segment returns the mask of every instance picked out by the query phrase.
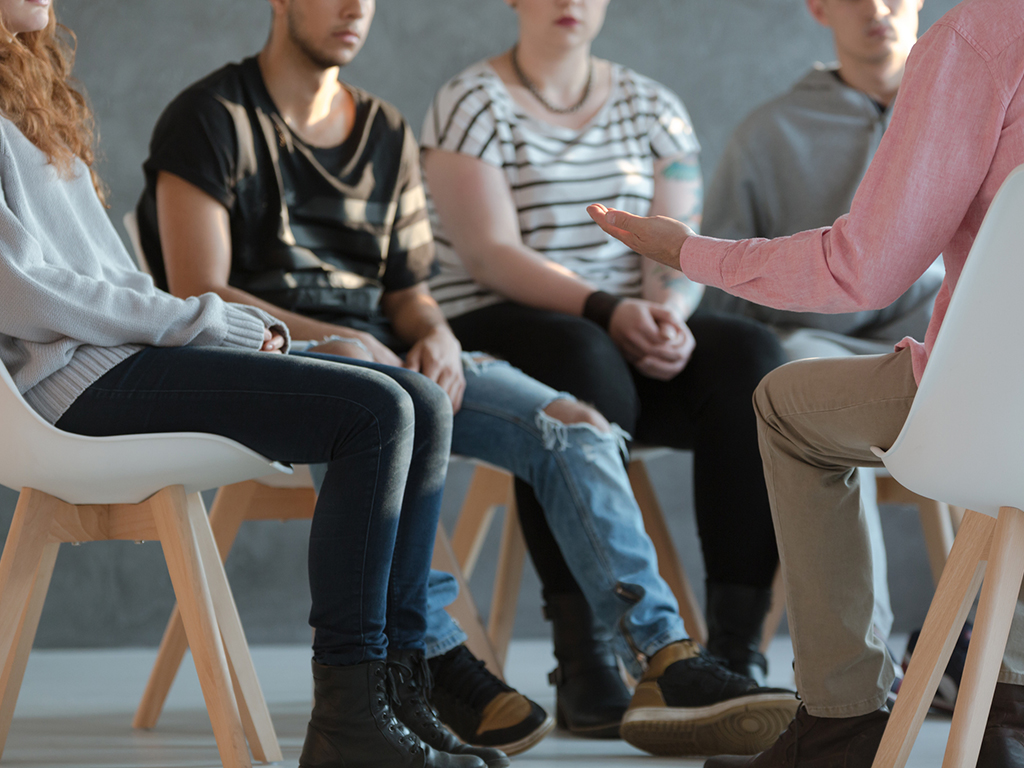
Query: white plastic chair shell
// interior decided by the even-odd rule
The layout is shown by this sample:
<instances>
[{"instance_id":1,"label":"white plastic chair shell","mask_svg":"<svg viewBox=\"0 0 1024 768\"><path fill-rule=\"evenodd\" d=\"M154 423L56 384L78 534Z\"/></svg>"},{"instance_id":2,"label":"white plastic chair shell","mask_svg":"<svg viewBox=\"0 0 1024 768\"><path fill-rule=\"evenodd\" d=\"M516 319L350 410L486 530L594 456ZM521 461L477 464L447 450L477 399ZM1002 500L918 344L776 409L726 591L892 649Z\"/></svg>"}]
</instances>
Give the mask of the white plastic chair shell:
<instances>
[{"instance_id":1,"label":"white plastic chair shell","mask_svg":"<svg viewBox=\"0 0 1024 768\"><path fill-rule=\"evenodd\" d=\"M1024 281L1024 165L1011 172L995 197L959 279L910 413L895 443L887 450L872 448L893 476L903 485L918 494L996 517L1001 506L1024 508L1024 344L1020 338L1024 327L1024 304L1020 298Z\"/></svg>"},{"instance_id":2,"label":"white plastic chair shell","mask_svg":"<svg viewBox=\"0 0 1024 768\"><path fill-rule=\"evenodd\" d=\"M187 494L271 474L291 474L291 468L269 460L228 438L200 433L172 433L103 437L85 437L61 431L45 421L22 398L6 368L0 363L0 422L3 426L0 441L0 484L17 490L23 487L35 488L71 504L132 504L140 502L167 486L183 485Z\"/></svg>"}]
</instances>

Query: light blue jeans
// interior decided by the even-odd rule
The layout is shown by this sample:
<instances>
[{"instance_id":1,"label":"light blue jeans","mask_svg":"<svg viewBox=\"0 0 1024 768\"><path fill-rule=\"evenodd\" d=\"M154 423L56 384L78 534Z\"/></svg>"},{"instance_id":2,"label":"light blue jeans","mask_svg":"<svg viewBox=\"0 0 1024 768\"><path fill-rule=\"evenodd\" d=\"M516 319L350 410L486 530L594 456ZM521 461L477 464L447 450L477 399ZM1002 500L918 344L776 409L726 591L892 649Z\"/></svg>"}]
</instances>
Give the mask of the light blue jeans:
<instances>
[{"instance_id":1,"label":"light blue jeans","mask_svg":"<svg viewBox=\"0 0 1024 768\"><path fill-rule=\"evenodd\" d=\"M638 653L648 657L668 644L687 637L674 595L658 573L655 550L647 534L625 470L625 435L616 427L605 433L588 424L563 424L543 412L556 399L574 399L534 380L507 363L468 353L463 358L467 383L461 408L453 420L452 452L479 459L505 469L532 486L544 510L545 516L570 570L582 590L599 624L614 637L618 654L633 675L642 673ZM427 655L433 658L464 642L467 637L443 609L458 595L453 576L432 570L428 586ZM312 467L315 481L319 479L319 467Z\"/></svg>"}]
</instances>

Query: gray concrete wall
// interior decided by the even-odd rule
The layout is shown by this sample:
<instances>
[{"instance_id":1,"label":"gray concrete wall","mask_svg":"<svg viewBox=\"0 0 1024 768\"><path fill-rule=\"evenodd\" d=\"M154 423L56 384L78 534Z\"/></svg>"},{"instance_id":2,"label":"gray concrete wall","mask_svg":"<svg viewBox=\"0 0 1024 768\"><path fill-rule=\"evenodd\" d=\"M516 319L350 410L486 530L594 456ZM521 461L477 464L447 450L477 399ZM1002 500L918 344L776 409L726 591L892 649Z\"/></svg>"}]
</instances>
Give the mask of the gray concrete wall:
<instances>
[{"instance_id":1,"label":"gray concrete wall","mask_svg":"<svg viewBox=\"0 0 1024 768\"><path fill-rule=\"evenodd\" d=\"M267 34L270 11L263 0L56 0L59 17L79 34L77 75L90 94L100 125L103 157L98 168L111 189L111 215L116 223L133 206L142 186L141 168L151 129L163 106L183 87L226 62L256 52ZM831 58L829 34L812 23L801 0L615 0L594 51L662 81L683 96L702 142L705 173L712 174L728 133L752 107L784 89L814 61ZM417 129L435 89L460 69L513 43L515 17L500 0L380 0L374 27L364 53L344 73L347 79L394 102ZM106 543L63 548L38 637L40 647L156 644L173 598L157 546ZM302 523L250 523L243 531L228 566L243 619L252 642L307 641L308 590L305 584L305 540L308 530ZM919 626L930 592L930 579L913 511L895 508L885 519L894 556L892 577L899 627ZM693 521L689 471L672 462L688 461L686 454L659 461L654 468L654 480L673 522L675 536L697 586L703 579ZM522 634L542 634L535 577L530 574L525 585L517 629ZM446 520L454 515L467 479L465 466L454 469L445 504ZM952 0L929 0L922 17L924 29L953 5ZM7 530L16 495L0 488L0 531ZM485 607L490 575L481 568L477 595Z\"/></svg>"}]
</instances>

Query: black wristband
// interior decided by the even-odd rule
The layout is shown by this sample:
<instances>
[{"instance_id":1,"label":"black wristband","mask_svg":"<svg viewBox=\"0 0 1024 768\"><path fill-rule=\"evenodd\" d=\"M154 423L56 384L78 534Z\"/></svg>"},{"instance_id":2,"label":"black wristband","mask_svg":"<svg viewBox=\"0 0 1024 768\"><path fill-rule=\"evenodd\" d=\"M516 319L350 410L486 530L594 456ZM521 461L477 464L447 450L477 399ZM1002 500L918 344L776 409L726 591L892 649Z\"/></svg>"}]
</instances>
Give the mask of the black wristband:
<instances>
[{"instance_id":1,"label":"black wristband","mask_svg":"<svg viewBox=\"0 0 1024 768\"><path fill-rule=\"evenodd\" d=\"M583 317L592 321L607 331L609 327L612 315L617 306L623 301L622 297L616 296L599 290L590 294L586 299L582 313Z\"/></svg>"}]
</instances>

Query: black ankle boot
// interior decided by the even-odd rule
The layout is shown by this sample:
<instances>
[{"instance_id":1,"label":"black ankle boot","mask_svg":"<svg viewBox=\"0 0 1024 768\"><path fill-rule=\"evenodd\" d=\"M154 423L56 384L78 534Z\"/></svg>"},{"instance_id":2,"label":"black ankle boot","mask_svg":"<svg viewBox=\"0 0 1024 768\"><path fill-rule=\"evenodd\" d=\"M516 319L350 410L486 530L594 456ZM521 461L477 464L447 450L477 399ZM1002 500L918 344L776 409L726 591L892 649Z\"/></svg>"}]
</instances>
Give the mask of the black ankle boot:
<instances>
[{"instance_id":1,"label":"black ankle boot","mask_svg":"<svg viewBox=\"0 0 1024 768\"><path fill-rule=\"evenodd\" d=\"M579 735L595 738L617 738L622 717L631 700L631 693L623 681L607 632L597 624L583 595L578 593L545 595L545 615L553 624L554 652L559 665L548 678L556 687L557 725Z\"/></svg>"},{"instance_id":2,"label":"black ankle boot","mask_svg":"<svg viewBox=\"0 0 1024 768\"><path fill-rule=\"evenodd\" d=\"M765 685L767 670L767 660L760 650L763 623L771 604L771 589L719 583L708 581L706 585L707 595L707 607L706 614L708 633L707 650L716 657L721 658L730 671L750 677L761 686Z\"/></svg>"},{"instance_id":3,"label":"black ankle boot","mask_svg":"<svg viewBox=\"0 0 1024 768\"><path fill-rule=\"evenodd\" d=\"M485 768L483 761L471 755L457 756L437 751L423 743L397 720L390 706L385 662L376 661L352 666L329 666L313 663L314 689L314 706L299 764L300 768Z\"/></svg>"},{"instance_id":4,"label":"black ankle boot","mask_svg":"<svg viewBox=\"0 0 1024 768\"><path fill-rule=\"evenodd\" d=\"M422 651L414 650L388 652L388 673L391 679L392 707L397 718L426 744L442 752L477 756L490 768L505 768L511 764L508 758L502 751L492 747L481 747L464 744L441 723L429 702L431 683L429 667Z\"/></svg>"}]
</instances>

